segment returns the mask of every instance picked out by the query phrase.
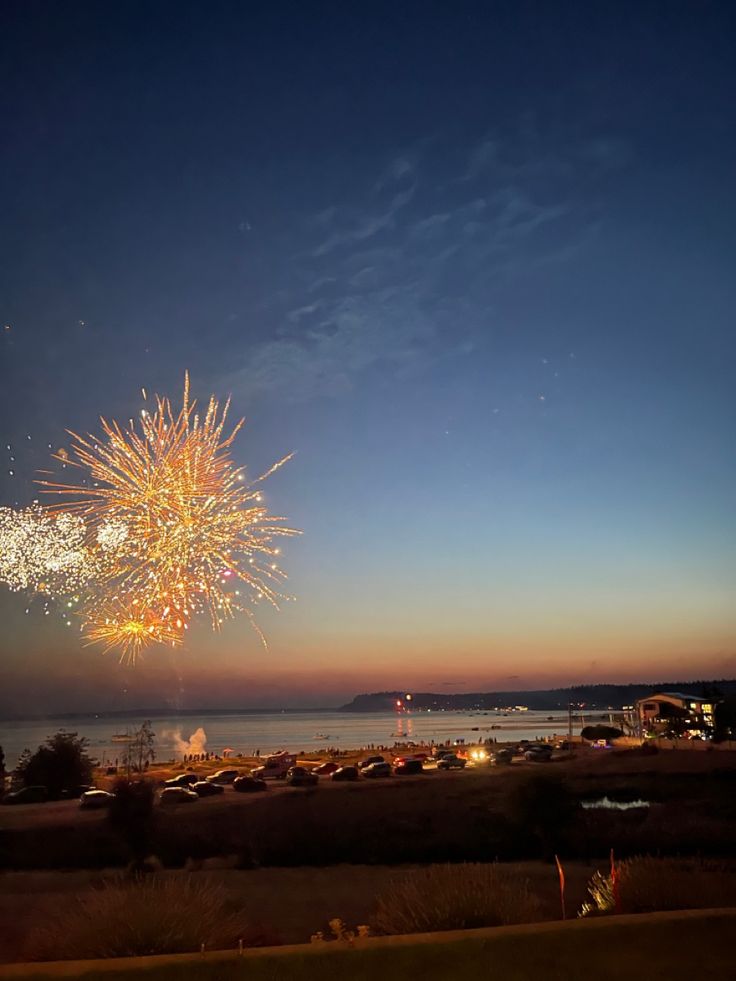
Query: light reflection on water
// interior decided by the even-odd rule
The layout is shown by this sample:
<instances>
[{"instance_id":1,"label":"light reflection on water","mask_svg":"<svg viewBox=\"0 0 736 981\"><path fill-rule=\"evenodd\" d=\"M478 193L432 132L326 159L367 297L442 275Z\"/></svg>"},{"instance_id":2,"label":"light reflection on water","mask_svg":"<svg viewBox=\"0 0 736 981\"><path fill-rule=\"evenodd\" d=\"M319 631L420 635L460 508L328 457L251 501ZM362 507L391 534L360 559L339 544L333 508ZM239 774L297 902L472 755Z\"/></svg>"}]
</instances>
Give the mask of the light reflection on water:
<instances>
[{"instance_id":1,"label":"light reflection on water","mask_svg":"<svg viewBox=\"0 0 736 981\"><path fill-rule=\"evenodd\" d=\"M583 809L596 809L627 810L639 808L646 808L650 806L650 802L642 800L628 801L613 801L605 796L595 801L586 801L582 802Z\"/></svg>"}]
</instances>

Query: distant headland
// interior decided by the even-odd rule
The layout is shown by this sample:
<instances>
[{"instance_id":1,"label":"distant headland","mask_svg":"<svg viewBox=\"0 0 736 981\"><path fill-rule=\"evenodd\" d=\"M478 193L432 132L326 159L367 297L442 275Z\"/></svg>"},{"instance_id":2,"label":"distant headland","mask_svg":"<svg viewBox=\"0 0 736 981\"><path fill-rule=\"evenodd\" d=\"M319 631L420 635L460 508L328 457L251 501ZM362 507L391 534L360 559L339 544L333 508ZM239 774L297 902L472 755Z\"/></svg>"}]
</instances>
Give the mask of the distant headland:
<instances>
[{"instance_id":1,"label":"distant headland","mask_svg":"<svg viewBox=\"0 0 736 981\"><path fill-rule=\"evenodd\" d=\"M736 679L685 681L669 681L649 683L579 685L565 688L528 691L521 690L488 692L454 693L411 692L404 690L359 694L339 710L350 712L376 712L394 708L400 700L402 707L425 711L488 710L518 706L523 706L531 710L550 711L569 708L570 703L582 703L591 708L609 708L618 709L656 691L677 691L698 696L707 695L714 698L736 695ZM408 693L411 700L405 701Z\"/></svg>"}]
</instances>

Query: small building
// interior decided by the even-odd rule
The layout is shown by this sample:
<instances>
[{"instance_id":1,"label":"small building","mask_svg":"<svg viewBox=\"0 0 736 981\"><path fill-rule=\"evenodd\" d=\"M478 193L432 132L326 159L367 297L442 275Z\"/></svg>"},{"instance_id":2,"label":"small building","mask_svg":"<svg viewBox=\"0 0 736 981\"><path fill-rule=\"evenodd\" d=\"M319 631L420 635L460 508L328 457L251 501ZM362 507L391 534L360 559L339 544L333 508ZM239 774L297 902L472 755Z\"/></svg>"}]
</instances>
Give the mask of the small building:
<instances>
[{"instance_id":1,"label":"small building","mask_svg":"<svg viewBox=\"0 0 736 981\"><path fill-rule=\"evenodd\" d=\"M638 700L635 704L635 711L641 736L678 736L683 738L708 737L713 732L715 707L714 700L685 693L675 692L659 692Z\"/></svg>"}]
</instances>

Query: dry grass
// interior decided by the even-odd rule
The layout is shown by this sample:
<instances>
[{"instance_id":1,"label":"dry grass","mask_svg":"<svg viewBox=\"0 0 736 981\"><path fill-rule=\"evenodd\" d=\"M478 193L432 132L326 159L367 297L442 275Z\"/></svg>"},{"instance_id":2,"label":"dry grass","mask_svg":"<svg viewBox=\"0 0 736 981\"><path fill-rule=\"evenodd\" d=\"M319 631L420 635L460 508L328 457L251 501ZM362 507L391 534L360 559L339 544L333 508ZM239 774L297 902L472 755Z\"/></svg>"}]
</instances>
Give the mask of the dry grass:
<instances>
[{"instance_id":1,"label":"dry grass","mask_svg":"<svg viewBox=\"0 0 736 981\"><path fill-rule=\"evenodd\" d=\"M613 913L643 913L682 909L703 909L736 906L736 873L732 867L720 863L695 860L680 860L642 856L625 860L616 864L616 882L608 875L596 873L589 885L590 902L583 907L582 915L591 915Z\"/></svg>"},{"instance_id":2,"label":"dry grass","mask_svg":"<svg viewBox=\"0 0 736 981\"><path fill-rule=\"evenodd\" d=\"M170 878L148 875L106 880L97 888L76 898L50 915L45 924L32 931L28 944L29 956L35 960L119 957L197 951L204 944L208 949L236 946L239 939L250 940L247 924L241 914L233 910L221 885L203 876Z\"/></svg>"},{"instance_id":3,"label":"dry grass","mask_svg":"<svg viewBox=\"0 0 736 981\"><path fill-rule=\"evenodd\" d=\"M463 864L435 866L411 871L396 879L378 899L374 925L377 932L388 934L405 934L533 922L541 918L541 902L531 891L529 880L498 865Z\"/></svg>"}]
</instances>

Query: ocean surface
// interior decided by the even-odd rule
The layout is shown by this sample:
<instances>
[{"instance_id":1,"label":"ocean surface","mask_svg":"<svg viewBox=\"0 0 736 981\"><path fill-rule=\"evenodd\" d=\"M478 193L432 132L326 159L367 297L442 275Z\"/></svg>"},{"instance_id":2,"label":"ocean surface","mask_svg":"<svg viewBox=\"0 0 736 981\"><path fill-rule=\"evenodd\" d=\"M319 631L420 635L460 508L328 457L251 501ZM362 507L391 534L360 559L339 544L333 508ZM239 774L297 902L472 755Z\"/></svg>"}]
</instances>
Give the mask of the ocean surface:
<instances>
[{"instance_id":1,"label":"ocean surface","mask_svg":"<svg viewBox=\"0 0 736 981\"><path fill-rule=\"evenodd\" d=\"M13 768L21 752L27 748L33 751L59 729L77 733L88 740L90 755L102 763L122 758L126 743L112 740L114 735L123 735L150 719L156 738L156 757L162 761L181 758L184 753L213 752L221 756L224 750L250 755L260 749L261 755L281 749L306 753L329 747L352 749L371 745L392 746L395 742L410 741L421 742L463 739L468 743L495 737L499 742L567 733L568 723L567 714L528 711L523 713L472 712L350 713L336 711L227 713L204 710L200 713L155 715L127 714L123 717L86 715L30 720L0 721L0 745L4 749L7 768Z\"/></svg>"}]
</instances>

